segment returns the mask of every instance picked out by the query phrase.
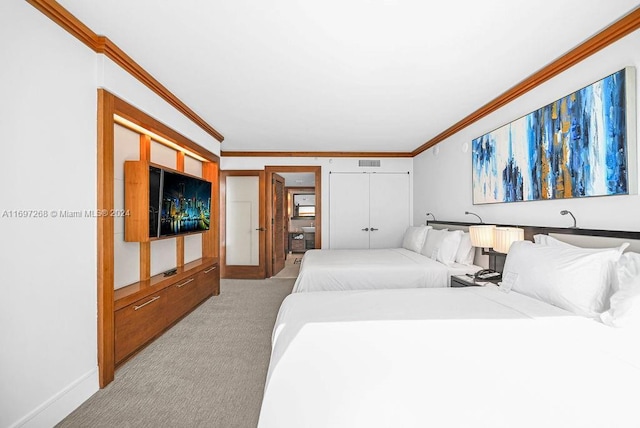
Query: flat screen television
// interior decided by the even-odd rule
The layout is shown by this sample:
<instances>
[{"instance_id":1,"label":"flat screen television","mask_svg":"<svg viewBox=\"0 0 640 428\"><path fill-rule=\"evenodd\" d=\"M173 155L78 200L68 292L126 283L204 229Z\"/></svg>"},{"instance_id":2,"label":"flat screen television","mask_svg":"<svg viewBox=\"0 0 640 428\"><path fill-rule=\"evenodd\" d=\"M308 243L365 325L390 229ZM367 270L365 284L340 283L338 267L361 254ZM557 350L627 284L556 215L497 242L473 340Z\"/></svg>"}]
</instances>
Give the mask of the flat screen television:
<instances>
[{"instance_id":1,"label":"flat screen television","mask_svg":"<svg viewBox=\"0 0 640 428\"><path fill-rule=\"evenodd\" d=\"M149 218L149 237L160 237L208 231L210 226L210 213L212 184L208 181L174 171L150 166L149 193L150 197Z\"/></svg>"}]
</instances>

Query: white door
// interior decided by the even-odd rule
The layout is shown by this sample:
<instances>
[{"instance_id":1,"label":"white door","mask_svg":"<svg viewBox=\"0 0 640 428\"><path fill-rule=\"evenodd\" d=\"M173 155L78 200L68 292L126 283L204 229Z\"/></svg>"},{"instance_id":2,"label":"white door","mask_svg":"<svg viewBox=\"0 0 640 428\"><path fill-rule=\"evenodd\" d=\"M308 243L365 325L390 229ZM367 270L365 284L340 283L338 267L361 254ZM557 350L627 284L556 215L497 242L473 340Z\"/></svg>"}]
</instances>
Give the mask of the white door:
<instances>
[{"instance_id":1,"label":"white door","mask_svg":"<svg viewBox=\"0 0 640 428\"><path fill-rule=\"evenodd\" d=\"M403 235L410 223L410 177L408 173L381 173L379 174L370 174L370 248L401 248Z\"/></svg>"},{"instance_id":2,"label":"white door","mask_svg":"<svg viewBox=\"0 0 640 428\"><path fill-rule=\"evenodd\" d=\"M221 273L224 278L264 278L265 274L264 249L265 242L264 207L264 171L221 171L221 195L223 195L223 219L224 229L221 233Z\"/></svg>"},{"instance_id":3,"label":"white door","mask_svg":"<svg viewBox=\"0 0 640 428\"><path fill-rule=\"evenodd\" d=\"M330 238L329 245L331 249L350 249L369 248L369 174L359 173L330 173L329 208L330 215L329 222Z\"/></svg>"},{"instance_id":4,"label":"white door","mask_svg":"<svg viewBox=\"0 0 640 428\"><path fill-rule=\"evenodd\" d=\"M226 265L240 265L257 266L259 262L259 177L255 176L229 176L226 180Z\"/></svg>"},{"instance_id":5,"label":"white door","mask_svg":"<svg viewBox=\"0 0 640 428\"><path fill-rule=\"evenodd\" d=\"M330 173L330 224L330 249L337 249L400 248L405 230L410 224L410 177L408 173Z\"/></svg>"}]
</instances>

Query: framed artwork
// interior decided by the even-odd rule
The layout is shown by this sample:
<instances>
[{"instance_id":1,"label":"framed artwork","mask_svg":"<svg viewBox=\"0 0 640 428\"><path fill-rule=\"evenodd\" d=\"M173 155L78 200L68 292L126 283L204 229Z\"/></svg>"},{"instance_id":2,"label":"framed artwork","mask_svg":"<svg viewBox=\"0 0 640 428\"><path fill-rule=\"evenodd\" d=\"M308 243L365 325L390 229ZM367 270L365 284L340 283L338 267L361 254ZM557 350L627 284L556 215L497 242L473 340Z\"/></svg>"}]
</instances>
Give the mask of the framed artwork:
<instances>
[{"instance_id":1,"label":"framed artwork","mask_svg":"<svg viewBox=\"0 0 640 428\"><path fill-rule=\"evenodd\" d=\"M636 192L636 162L635 69L627 67L594 83L484 135L472 140L472 174L473 204L481 204L628 194Z\"/></svg>"}]
</instances>

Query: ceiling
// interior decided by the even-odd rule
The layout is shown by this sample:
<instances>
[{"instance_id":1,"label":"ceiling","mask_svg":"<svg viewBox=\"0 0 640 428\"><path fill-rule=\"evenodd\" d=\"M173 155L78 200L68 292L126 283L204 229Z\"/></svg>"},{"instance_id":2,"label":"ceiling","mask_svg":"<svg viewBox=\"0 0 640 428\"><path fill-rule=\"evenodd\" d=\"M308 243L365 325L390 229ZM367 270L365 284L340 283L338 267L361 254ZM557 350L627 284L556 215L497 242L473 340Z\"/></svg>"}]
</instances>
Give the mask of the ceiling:
<instances>
[{"instance_id":1,"label":"ceiling","mask_svg":"<svg viewBox=\"0 0 640 428\"><path fill-rule=\"evenodd\" d=\"M67 9L97 33L108 37L225 137L222 151L329 151L410 152L511 87L619 19L638 5L637 0L539 0L535 1L489 0L428 1L424 0L328 0L321 2L293 0L176 1L164 0L58 0Z\"/></svg>"}]
</instances>

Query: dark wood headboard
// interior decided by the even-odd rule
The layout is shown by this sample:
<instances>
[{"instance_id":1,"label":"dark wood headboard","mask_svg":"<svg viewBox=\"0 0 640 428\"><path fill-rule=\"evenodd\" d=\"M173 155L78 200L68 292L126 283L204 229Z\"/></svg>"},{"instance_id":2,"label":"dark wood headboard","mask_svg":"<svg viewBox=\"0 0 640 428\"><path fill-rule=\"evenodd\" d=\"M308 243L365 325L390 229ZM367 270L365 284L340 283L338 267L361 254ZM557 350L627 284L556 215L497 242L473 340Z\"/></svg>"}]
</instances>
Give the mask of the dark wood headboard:
<instances>
[{"instance_id":1,"label":"dark wood headboard","mask_svg":"<svg viewBox=\"0 0 640 428\"><path fill-rule=\"evenodd\" d=\"M533 236L537 234L542 234L551 235L556 238L574 245L585 247L614 247L626 242L630 243L629 251L640 252L640 232L634 231L626 231L595 229L571 228L546 227L542 226L528 226L509 224L495 224L499 227L518 227L524 229L525 240L533 241ZM466 230L470 226L477 225L480 223L475 223L437 220L439 221L428 221L427 224L432 226L437 229L445 228ZM506 256L499 253L490 253L496 256L489 265L495 264L494 268L501 271ZM477 252L476 262L484 266L487 262L485 254L484 258Z\"/></svg>"},{"instance_id":2,"label":"dark wood headboard","mask_svg":"<svg viewBox=\"0 0 640 428\"><path fill-rule=\"evenodd\" d=\"M616 238L632 240L640 240L640 232L634 231L625 231L597 229L569 228L550 227L540 226L530 226L511 224L496 224L499 227L518 227L524 229L525 237L526 240L533 240L533 236L537 234L551 234L574 235L601 237ZM428 221L426 225L445 227L450 225L459 228L465 228L469 226L478 225L479 223L448 221ZM493 224L495 223L484 223L487 224Z\"/></svg>"}]
</instances>

